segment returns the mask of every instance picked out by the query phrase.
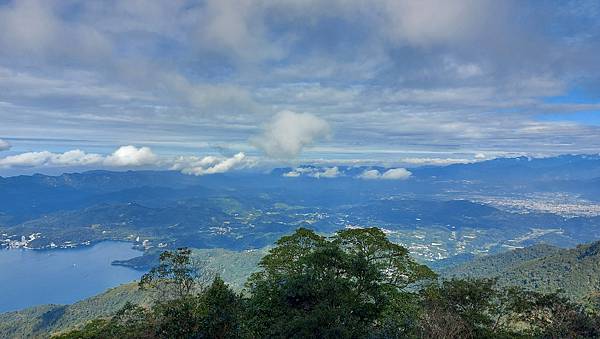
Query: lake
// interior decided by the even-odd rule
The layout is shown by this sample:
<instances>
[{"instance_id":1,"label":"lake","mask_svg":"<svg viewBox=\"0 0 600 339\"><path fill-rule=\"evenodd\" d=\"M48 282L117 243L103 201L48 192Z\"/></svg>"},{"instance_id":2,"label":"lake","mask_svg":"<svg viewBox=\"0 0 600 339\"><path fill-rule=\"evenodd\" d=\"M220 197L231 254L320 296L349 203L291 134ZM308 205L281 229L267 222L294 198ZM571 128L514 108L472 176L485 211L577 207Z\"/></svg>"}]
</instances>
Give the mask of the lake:
<instances>
[{"instance_id":1,"label":"lake","mask_svg":"<svg viewBox=\"0 0 600 339\"><path fill-rule=\"evenodd\" d=\"M111 241L105 241L92 246L72 249L44 250L39 251L20 249L8 249L0 250L0 312L11 311L41 304L68 304L100 293L109 288L139 279L143 273L133 269L109 264L114 260L122 260L138 256L142 253L131 248L131 243Z\"/></svg>"}]
</instances>

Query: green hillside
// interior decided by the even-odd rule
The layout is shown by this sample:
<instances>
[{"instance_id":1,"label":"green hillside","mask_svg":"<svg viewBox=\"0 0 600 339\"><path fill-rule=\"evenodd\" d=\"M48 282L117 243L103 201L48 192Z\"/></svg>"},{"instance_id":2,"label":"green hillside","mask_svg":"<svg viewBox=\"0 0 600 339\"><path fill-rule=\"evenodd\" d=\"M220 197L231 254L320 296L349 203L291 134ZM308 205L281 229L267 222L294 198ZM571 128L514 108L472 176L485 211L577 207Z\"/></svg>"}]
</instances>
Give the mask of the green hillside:
<instances>
[{"instance_id":1,"label":"green hillside","mask_svg":"<svg viewBox=\"0 0 600 339\"><path fill-rule=\"evenodd\" d=\"M33 307L18 311L0 314L0 338L48 338L48 333L66 330L95 318L111 315L121 308L128 302L144 304L150 300L148 293L141 292L134 282L110 289L101 294L70 305L44 305Z\"/></svg>"},{"instance_id":2,"label":"green hillside","mask_svg":"<svg viewBox=\"0 0 600 339\"><path fill-rule=\"evenodd\" d=\"M581 245L571 249L563 249L547 245L539 245L490 256L480 258L444 271L443 275L453 277L472 277L476 278L489 277L496 277L501 285L515 285L542 292L553 292L561 289L564 294L576 300L583 300L592 293L600 290L600 241L591 244Z\"/></svg>"}]
</instances>

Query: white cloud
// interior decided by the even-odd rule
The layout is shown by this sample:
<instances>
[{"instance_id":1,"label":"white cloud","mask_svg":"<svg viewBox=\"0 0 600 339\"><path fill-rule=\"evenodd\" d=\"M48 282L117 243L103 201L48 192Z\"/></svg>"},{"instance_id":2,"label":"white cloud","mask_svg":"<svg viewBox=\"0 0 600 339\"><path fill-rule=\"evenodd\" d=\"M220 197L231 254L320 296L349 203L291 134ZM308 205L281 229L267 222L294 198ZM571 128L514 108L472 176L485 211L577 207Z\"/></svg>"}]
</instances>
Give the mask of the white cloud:
<instances>
[{"instance_id":1,"label":"white cloud","mask_svg":"<svg viewBox=\"0 0 600 339\"><path fill-rule=\"evenodd\" d=\"M341 175L341 173L338 168L339 167L330 167L332 168L327 168L322 171L317 171L310 174L308 175L317 178L333 178L337 177Z\"/></svg>"},{"instance_id":2,"label":"white cloud","mask_svg":"<svg viewBox=\"0 0 600 339\"><path fill-rule=\"evenodd\" d=\"M283 174L284 177L299 177L303 175L318 179L323 178L335 178L344 174L338 170L340 169L336 166L333 167L320 168L310 167L299 167L289 172Z\"/></svg>"},{"instance_id":3,"label":"white cloud","mask_svg":"<svg viewBox=\"0 0 600 339\"><path fill-rule=\"evenodd\" d=\"M60 154L54 154L51 158L51 163L55 165L80 166L93 165L100 164L104 159L102 155L96 154L90 154L86 153L81 150L77 149L78 150L73 150Z\"/></svg>"},{"instance_id":4,"label":"white cloud","mask_svg":"<svg viewBox=\"0 0 600 339\"><path fill-rule=\"evenodd\" d=\"M122 146L104 160L104 164L110 166L140 166L156 164L158 157L154 154L150 148L146 147L137 148L137 147L130 145L126 146Z\"/></svg>"},{"instance_id":5,"label":"white cloud","mask_svg":"<svg viewBox=\"0 0 600 339\"><path fill-rule=\"evenodd\" d=\"M362 174L357 177L359 178L369 180L405 180L409 178L412 174L411 172L403 168L395 168L388 170L382 174L377 170L365 170Z\"/></svg>"},{"instance_id":6,"label":"white cloud","mask_svg":"<svg viewBox=\"0 0 600 339\"><path fill-rule=\"evenodd\" d=\"M377 170L365 170L360 176L359 174L359 178L364 179L370 180L373 179L380 179L381 177L381 175L379 171Z\"/></svg>"},{"instance_id":7,"label":"white cloud","mask_svg":"<svg viewBox=\"0 0 600 339\"><path fill-rule=\"evenodd\" d=\"M47 151L23 153L0 158L0 168L31 167L67 167L71 166L78 167L92 166L99 167L128 167L155 166L161 168L168 166L173 170L178 170L185 174L200 175L222 173L238 168L250 166L255 163L241 152L229 158L212 156L201 157L189 156L181 156L175 159L160 158L148 147L137 147L130 145L120 147L112 153L107 155L88 153L78 149L72 150L62 153L55 153Z\"/></svg>"},{"instance_id":8,"label":"white cloud","mask_svg":"<svg viewBox=\"0 0 600 339\"><path fill-rule=\"evenodd\" d=\"M383 2L385 23L383 28L391 39L400 42L405 41L417 45L422 45L443 42L450 42L459 41L481 33L479 27L486 22L487 18L494 13L492 6L494 2L484 1L463 0L455 1L431 0L409 1L389 0Z\"/></svg>"},{"instance_id":9,"label":"white cloud","mask_svg":"<svg viewBox=\"0 0 600 339\"><path fill-rule=\"evenodd\" d=\"M8 168L13 167L28 167L39 166L47 162L51 157L53 153L44 151L42 152L29 152L16 155L8 156L0 159L0 167Z\"/></svg>"},{"instance_id":10,"label":"white cloud","mask_svg":"<svg viewBox=\"0 0 600 339\"><path fill-rule=\"evenodd\" d=\"M298 177L302 174L296 171L289 171L291 172L287 172L282 175L285 177Z\"/></svg>"},{"instance_id":11,"label":"white cloud","mask_svg":"<svg viewBox=\"0 0 600 339\"><path fill-rule=\"evenodd\" d=\"M178 170L185 174L196 175L196 176L228 172L233 169L248 166L250 162L244 153L240 152L231 157L227 158L213 156L199 157L192 156L184 157L179 157L171 168L173 170Z\"/></svg>"},{"instance_id":12,"label":"white cloud","mask_svg":"<svg viewBox=\"0 0 600 339\"><path fill-rule=\"evenodd\" d=\"M278 158L292 158L298 156L304 147L313 143L319 139L326 137L330 134L330 126L326 121L312 114L306 113L297 113L290 111L281 111L265 126L262 134L251 139L251 142L266 153L269 157Z\"/></svg>"},{"instance_id":13,"label":"white cloud","mask_svg":"<svg viewBox=\"0 0 600 339\"><path fill-rule=\"evenodd\" d=\"M393 168L395 169L390 169L383 173L384 174L380 177L383 179L388 180L404 180L409 178L412 174L411 172L403 168Z\"/></svg>"},{"instance_id":14,"label":"white cloud","mask_svg":"<svg viewBox=\"0 0 600 339\"><path fill-rule=\"evenodd\" d=\"M0 151L2 151L9 150L11 148L11 144L4 140L0 139Z\"/></svg>"},{"instance_id":15,"label":"white cloud","mask_svg":"<svg viewBox=\"0 0 600 339\"><path fill-rule=\"evenodd\" d=\"M28 167L51 166L75 166L98 165L102 163L103 157L98 154L89 154L77 149L62 153L53 153L48 151L34 152L28 152L5 157L0 159L0 167L8 168L15 167Z\"/></svg>"},{"instance_id":16,"label":"white cloud","mask_svg":"<svg viewBox=\"0 0 600 339\"><path fill-rule=\"evenodd\" d=\"M159 163L158 158L149 148L145 147L137 148L133 146L122 146L109 156L105 156L93 153L87 153L78 149L72 150L62 153L55 153L47 151L33 152L27 152L0 158L0 167L7 168L15 167L66 166L90 166L129 167L134 167L148 165L155 165Z\"/></svg>"}]
</instances>

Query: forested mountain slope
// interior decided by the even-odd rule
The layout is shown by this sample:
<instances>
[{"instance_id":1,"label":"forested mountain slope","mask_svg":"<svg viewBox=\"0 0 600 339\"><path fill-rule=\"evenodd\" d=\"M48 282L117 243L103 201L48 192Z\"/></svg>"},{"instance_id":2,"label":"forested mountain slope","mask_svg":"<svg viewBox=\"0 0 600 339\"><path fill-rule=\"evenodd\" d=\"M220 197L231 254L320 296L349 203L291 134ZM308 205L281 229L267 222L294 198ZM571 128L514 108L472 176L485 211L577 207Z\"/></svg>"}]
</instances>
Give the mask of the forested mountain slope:
<instances>
[{"instance_id":1,"label":"forested mountain slope","mask_svg":"<svg viewBox=\"0 0 600 339\"><path fill-rule=\"evenodd\" d=\"M581 245L571 249L563 249L543 244L516 250L496 255L482 257L447 270L442 273L446 276L461 277L497 277L501 285L516 285L543 292L552 292L558 290L562 290L564 294L577 300L584 300L594 293L600 291L600 241L589 244Z\"/></svg>"},{"instance_id":2,"label":"forested mountain slope","mask_svg":"<svg viewBox=\"0 0 600 339\"><path fill-rule=\"evenodd\" d=\"M0 313L0 338L48 338L48 333L66 330L95 318L111 315L120 309L128 302L144 304L150 300L148 294L140 291L134 282L111 289L101 294L70 305L42 305L15 312Z\"/></svg>"}]
</instances>

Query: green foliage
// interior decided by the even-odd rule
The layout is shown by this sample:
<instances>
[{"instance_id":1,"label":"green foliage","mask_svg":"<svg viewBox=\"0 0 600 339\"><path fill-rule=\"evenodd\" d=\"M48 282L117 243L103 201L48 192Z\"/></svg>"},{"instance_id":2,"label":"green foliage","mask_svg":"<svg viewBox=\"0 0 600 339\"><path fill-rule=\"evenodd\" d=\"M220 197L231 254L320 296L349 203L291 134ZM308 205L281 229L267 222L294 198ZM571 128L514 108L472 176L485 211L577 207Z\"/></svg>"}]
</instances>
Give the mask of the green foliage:
<instances>
[{"instance_id":1,"label":"green foliage","mask_svg":"<svg viewBox=\"0 0 600 339\"><path fill-rule=\"evenodd\" d=\"M467 328L477 333L493 326L498 312L499 305L497 292L494 288L494 282L491 280L454 280L444 281L439 285L435 285L428 288L423 291L425 302L427 307L440 308L453 314L461 320Z\"/></svg>"},{"instance_id":2,"label":"green foliage","mask_svg":"<svg viewBox=\"0 0 600 339\"><path fill-rule=\"evenodd\" d=\"M381 230L374 228L339 231L330 241L309 230L301 228L292 235L281 238L274 249L260 262L261 271L251 276L247 285L252 296L248 302L250 331L255 335L282 337L356 337L365 336L389 307L391 300L401 300L403 295L409 293L403 290L410 284L435 277L434 273L426 267L415 262L409 257L406 249L389 241Z\"/></svg>"},{"instance_id":3,"label":"green foliage","mask_svg":"<svg viewBox=\"0 0 600 339\"><path fill-rule=\"evenodd\" d=\"M143 338L152 338L153 334L149 329L149 312L144 308L131 303L127 303L124 307L117 312L112 318L106 319L96 319L86 324L83 328L55 336L56 339L75 339L114 338L130 339Z\"/></svg>"},{"instance_id":4,"label":"green foliage","mask_svg":"<svg viewBox=\"0 0 600 339\"><path fill-rule=\"evenodd\" d=\"M597 313L586 312L583 305L574 303L567 298L557 293L544 294L542 293L520 289L515 289L512 307L513 314L517 315L518 320L528 324L528 329L527 333L533 336L549 338L595 338L600 337L600 318Z\"/></svg>"},{"instance_id":5,"label":"green foliage","mask_svg":"<svg viewBox=\"0 0 600 339\"><path fill-rule=\"evenodd\" d=\"M504 287L495 279L462 279L438 280L430 269L415 262L404 247L390 242L382 231L376 228L344 230L327 239L307 229L300 228L294 234L281 238L258 265L260 269L248 279L245 294L237 294L218 275L205 285L195 269L190 250L182 249L161 255L159 264L144 277L140 284L146 289L160 290L168 286L169 298L157 293L151 306L139 306L128 303L113 316L96 319L79 329L58 335L61 339L80 338L381 338L586 338L600 337L600 311L592 305L600 299L593 295L587 309L558 293L545 294L518 287Z\"/></svg>"},{"instance_id":6,"label":"green foliage","mask_svg":"<svg viewBox=\"0 0 600 339\"><path fill-rule=\"evenodd\" d=\"M498 338L509 337L572 338L592 338L600 336L600 318L595 314L586 313L583 307L556 293L546 294L530 291L516 287L505 288L498 286L495 279L452 279L428 287L422 291L422 300L425 310L422 322L422 337L444 337L447 333L452 333L451 337Z\"/></svg>"},{"instance_id":7,"label":"green foliage","mask_svg":"<svg viewBox=\"0 0 600 339\"><path fill-rule=\"evenodd\" d=\"M442 275L454 277L497 278L499 284L506 287L511 286L520 286L527 289L547 293L552 293L560 290L564 295L577 302L586 302L591 295L600 290L600 241L591 244L581 245L571 249L562 249L546 245L538 245L491 256L484 257L448 270Z\"/></svg>"},{"instance_id":8,"label":"green foliage","mask_svg":"<svg viewBox=\"0 0 600 339\"><path fill-rule=\"evenodd\" d=\"M233 292L225 283L221 278L217 276L211 285L200 297L201 327L205 337L222 339L227 338L237 338L241 336L241 321L242 301L241 297Z\"/></svg>"},{"instance_id":9,"label":"green foliage","mask_svg":"<svg viewBox=\"0 0 600 339\"><path fill-rule=\"evenodd\" d=\"M140 279L139 285L141 289L146 289L151 288L159 291L162 300L172 299L176 298L180 299L188 297L192 294L197 285L200 274L197 267L192 263L191 254L191 250L187 248L180 248L175 251L166 251L160 254L160 261L159 265L153 268Z\"/></svg>"}]
</instances>

